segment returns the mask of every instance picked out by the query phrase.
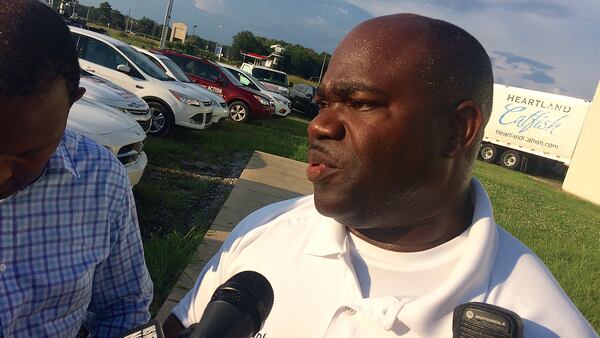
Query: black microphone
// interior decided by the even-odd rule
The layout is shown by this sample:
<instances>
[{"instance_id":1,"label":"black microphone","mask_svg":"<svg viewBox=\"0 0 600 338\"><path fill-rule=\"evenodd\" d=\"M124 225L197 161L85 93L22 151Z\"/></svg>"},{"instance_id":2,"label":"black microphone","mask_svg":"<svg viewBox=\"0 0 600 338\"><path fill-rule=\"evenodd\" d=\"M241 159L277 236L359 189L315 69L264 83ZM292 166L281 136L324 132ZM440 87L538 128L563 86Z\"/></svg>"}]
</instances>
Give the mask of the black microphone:
<instances>
[{"instance_id":1,"label":"black microphone","mask_svg":"<svg viewBox=\"0 0 600 338\"><path fill-rule=\"evenodd\" d=\"M185 337L194 338L248 338L256 335L263 325L272 308L274 297L272 287L266 278L259 273L252 271L243 271L233 276L226 282L217 288L206 308L200 321L176 336L181 338Z\"/></svg>"}]
</instances>

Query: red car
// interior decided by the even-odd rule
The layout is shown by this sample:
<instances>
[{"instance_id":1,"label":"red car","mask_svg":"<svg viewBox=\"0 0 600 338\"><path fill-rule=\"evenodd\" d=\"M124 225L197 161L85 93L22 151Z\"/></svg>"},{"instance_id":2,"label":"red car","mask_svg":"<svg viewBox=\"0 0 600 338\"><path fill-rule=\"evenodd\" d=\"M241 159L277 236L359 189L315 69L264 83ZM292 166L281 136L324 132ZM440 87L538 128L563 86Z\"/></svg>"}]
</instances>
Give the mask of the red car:
<instances>
[{"instance_id":1,"label":"red car","mask_svg":"<svg viewBox=\"0 0 600 338\"><path fill-rule=\"evenodd\" d=\"M244 86L224 68L218 64L209 60L199 57L184 54L170 50L153 50L167 56L183 69L191 80L223 97L228 104L230 118L237 122L244 122L251 118L265 118L270 117L275 111L275 104L272 99Z\"/></svg>"}]
</instances>

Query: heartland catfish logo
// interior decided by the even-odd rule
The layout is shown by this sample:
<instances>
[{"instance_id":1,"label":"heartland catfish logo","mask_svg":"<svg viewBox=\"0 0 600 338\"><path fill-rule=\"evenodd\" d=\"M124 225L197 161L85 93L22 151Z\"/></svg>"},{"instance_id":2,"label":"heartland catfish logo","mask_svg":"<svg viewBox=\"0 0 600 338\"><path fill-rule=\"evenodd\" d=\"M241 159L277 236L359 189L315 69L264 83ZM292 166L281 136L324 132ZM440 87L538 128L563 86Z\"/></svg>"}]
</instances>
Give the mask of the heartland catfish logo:
<instances>
[{"instance_id":1,"label":"heartland catfish logo","mask_svg":"<svg viewBox=\"0 0 600 338\"><path fill-rule=\"evenodd\" d=\"M505 112L500 115L498 122L502 125L515 125L518 129L518 133L523 133L530 129L548 132L550 134L554 134L557 129L561 126L563 121L570 116L568 115L572 108L568 105L563 105L548 103L542 100L528 98L509 94L506 100L508 102L515 102L507 104L504 108Z\"/></svg>"}]
</instances>

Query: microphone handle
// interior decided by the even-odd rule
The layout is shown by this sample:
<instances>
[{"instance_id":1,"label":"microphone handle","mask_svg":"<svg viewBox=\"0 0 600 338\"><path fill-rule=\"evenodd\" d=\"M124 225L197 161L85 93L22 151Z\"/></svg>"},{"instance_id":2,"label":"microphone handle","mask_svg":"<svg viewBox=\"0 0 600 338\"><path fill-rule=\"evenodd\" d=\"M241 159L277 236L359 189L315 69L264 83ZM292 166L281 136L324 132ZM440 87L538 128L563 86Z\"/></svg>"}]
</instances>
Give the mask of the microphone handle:
<instances>
[{"instance_id":1,"label":"microphone handle","mask_svg":"<svg viewBox=\"0 0 600 338\"><path fill-rule=\"evenodd\" d=\"M254 326L249 316L245 315L235 306L227 302L218 300L210 302L207 306L199 323L193 325L194 329L189 337L192 338L248 338L253 336Z\"/></svg>"}]
</instances>

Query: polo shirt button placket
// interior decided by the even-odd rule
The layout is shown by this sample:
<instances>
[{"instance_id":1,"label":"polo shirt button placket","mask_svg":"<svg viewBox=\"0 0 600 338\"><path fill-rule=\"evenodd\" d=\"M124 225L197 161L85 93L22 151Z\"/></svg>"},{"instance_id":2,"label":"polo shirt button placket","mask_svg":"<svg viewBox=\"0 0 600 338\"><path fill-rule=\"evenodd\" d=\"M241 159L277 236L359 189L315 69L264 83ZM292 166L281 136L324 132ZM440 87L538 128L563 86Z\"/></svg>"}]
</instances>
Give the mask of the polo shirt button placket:
<instances>
[{"instance_id":1,"label":"polo shirt button placket","mask_svg":"<svg viewBox=\"0 0 600 338\"><path fill-rule=\"evenodd\" d=\"M6 269L6 264L2 262L0 262L0 273L3 273Z\"/></svg>"}]
</instances>

